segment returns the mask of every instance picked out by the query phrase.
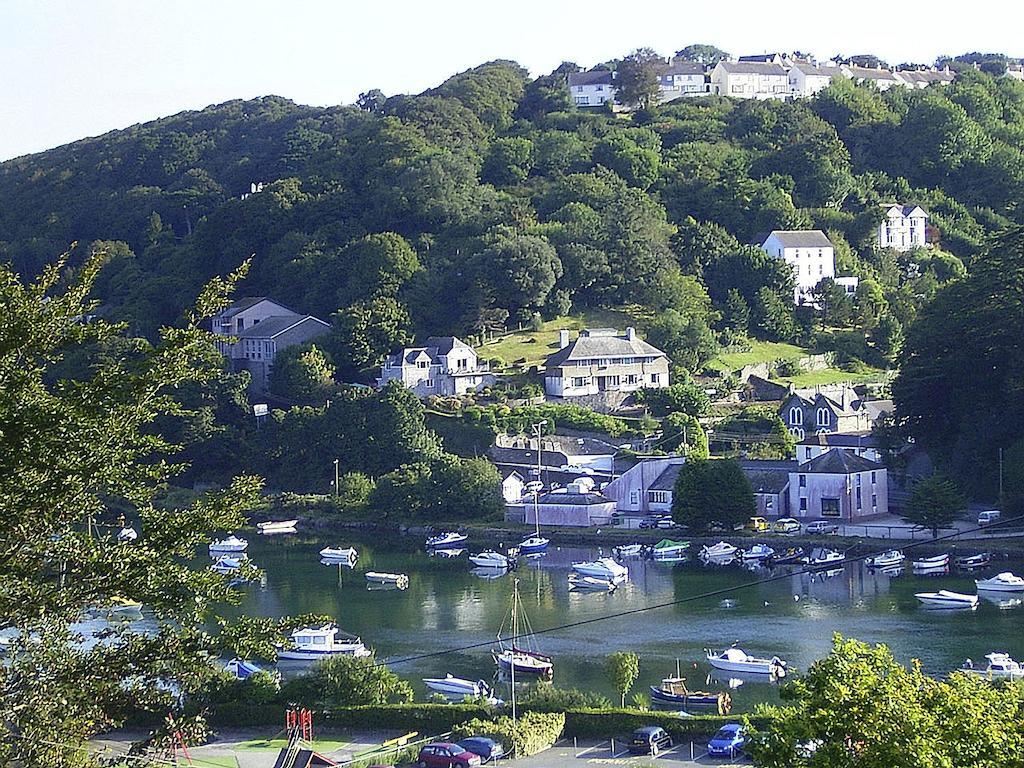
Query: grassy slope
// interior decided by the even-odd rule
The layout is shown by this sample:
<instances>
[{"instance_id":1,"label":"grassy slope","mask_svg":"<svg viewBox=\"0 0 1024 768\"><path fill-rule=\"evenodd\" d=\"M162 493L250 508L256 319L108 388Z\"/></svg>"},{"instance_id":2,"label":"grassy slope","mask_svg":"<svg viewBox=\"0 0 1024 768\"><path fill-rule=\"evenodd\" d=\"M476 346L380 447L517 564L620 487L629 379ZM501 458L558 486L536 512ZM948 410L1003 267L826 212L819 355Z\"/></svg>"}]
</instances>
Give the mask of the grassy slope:
<instances>
[{"instance_id":1,"label":"grassy slope","mask_svg":"<svg viewBox=\"0 0 1024 768\"><path fill-rule=\"evenodd\" d=\"M749 344L751 349L745 352L721 353L709 362L706 367L713 370L728 371L735 371L745 366L758 363L800 358L811 354L810 350L791 344L786 343L750 340Z\"/></svg>"}]
</instances>

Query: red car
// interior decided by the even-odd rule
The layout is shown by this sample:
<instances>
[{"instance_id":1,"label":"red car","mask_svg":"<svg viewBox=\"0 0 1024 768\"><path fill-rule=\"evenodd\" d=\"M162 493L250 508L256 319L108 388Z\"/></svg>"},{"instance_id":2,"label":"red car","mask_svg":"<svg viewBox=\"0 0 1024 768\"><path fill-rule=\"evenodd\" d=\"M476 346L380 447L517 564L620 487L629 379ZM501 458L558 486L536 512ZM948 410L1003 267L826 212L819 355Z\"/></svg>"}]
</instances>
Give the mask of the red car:
<instances>
[{"instance_id":1,"label":"red car","mask_svg":"<svg viewBox=\"0 0 1024 768\"><path fill-rule=\"evenodd\" d=\"M431 743L421 748L417 761L418 768L476 768L481 765L481 759L479 755L473 753L454 743Z\"/></svg>"}]
</instances>

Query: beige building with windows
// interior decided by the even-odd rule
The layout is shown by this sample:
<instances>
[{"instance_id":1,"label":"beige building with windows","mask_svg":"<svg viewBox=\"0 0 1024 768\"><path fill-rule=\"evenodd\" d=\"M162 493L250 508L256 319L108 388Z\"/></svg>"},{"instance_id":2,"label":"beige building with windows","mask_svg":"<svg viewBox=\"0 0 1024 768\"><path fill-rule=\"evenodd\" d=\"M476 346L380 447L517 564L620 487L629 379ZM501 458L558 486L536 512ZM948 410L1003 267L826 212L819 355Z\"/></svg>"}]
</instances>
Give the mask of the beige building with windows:
<instances>
[{"instance_id":1,"label":"beige building with windows","mask_svg":"<svg viewBox=\"0 0 1024 768\"><path fill-rule=\"evenodd\" d=\"M544 386L548 396L559 398L583 397L608 392L629 392L644 388L661 388L669 386L669 361L665 353L640 338L630 326L623 335L614 329L583 329L575 340L571 340L570 331L562 330L559 335L559 350L548 357L545 366Z\"/></svg>"},{"instance_id":2,"label":"beige building with windows","mask_svg":"<svg viewBox=\"0 0 1024 768\"><path fill-rule=\"evenodd\" d=\"M496 380L486 363L480 362L474 349L457 338L449 337L429 337L424 346L405 348L388 356L382 364L377 382L379 388L393 380L398 381L419 397L438 396L459 396L494 384Z\"/></svg>"}]
</instances>

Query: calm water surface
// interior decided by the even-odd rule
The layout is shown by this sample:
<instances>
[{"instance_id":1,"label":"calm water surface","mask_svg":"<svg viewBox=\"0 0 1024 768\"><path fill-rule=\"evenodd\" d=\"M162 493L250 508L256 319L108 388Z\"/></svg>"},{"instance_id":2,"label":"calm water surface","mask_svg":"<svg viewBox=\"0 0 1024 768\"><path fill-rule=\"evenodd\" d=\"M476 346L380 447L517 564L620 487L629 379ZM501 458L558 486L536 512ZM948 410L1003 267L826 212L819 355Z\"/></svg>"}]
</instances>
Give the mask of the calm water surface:
<instances>
[{"instance_id":1,"label":"calm water surface","mask_svg":"<svg viewBox=\"0 0 1024 768\"><path fill-rule=\"evenodd\" d=\"M249 556L266 572L265 585L251 584L237 613L268 616L315 613L333 616L343 629L357 634L384 659L391 660L492 641L507 615L515 577L531 624L537 630L681 600L788 572L784 569L749 571L737 566L711 567L627 561L631 579L612 594L569 591L567 577L572 562L601 555L598 548L554 548L539 559L521 562L516 574L487 579L473 573L465 555L453 560L430 558L413 539L367 540L350 535L315 538L304 536L265 537L250 533ZM637 692L673 673L678 658L691 688L723 689L730 684L728 674L713 680L702 649L736 643L750 654L781 656L799 671L829 652L833 632L867 641L886 643L903 662L918 657L929 674L943 675L970 657L977 661L993 649L1024 657L1023 608L1018 602L1008 608L983 600L975 612L923 610L913 593L943 588L974 593L974 575L958 574L940 577L888 576L872 573L856 562L828 579L820 575L794 575L732 592L544 634L536 639L541 650L555 657L555 684L613 694L603 672L604 656L616 650L633 650L642 657ZM487 647L395 664L395 671L413 682L421 699L428 695L419 678L451 674L472 679L491 679L495 669ZM733 701L738 710L778 698L776 686L758 680L733 681ZM327 546L356 546L361 555L354 571L320 564L317 552ZM369 590L362 575L368 570L409 574L410 587L403 591ZM1020 563L1000 563L982 573L1011 569L1021 574Z\"/></svg>"}]
</instances>

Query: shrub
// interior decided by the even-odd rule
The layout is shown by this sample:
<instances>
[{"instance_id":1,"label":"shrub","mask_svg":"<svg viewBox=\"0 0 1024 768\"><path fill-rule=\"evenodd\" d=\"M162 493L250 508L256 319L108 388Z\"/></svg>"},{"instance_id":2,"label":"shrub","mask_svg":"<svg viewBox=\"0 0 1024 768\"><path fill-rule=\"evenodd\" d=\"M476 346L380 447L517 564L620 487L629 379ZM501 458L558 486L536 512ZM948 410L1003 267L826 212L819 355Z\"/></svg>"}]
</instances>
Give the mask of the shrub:
<instances>
[{"instance_id":1,"label":"shrub","mask_svg":"<svg viewBox=\"0 0 1024 768\"><path fill-rule=\"evenodd\" d=\"M566 717L564 713L555 713L526 711L515 722L509 717L502 716L495 719L475 719L456 726L453 731L453 739L459 739L474 735L483 735L501 742L515 757L527 757L538 753L550 747L561 735L564 729Z\"/></svg>"},{"instance_id":2,"label":"shrub","mask_svg":"<svg viewBox=\"0 0 1024 768\"><path fill-rule=\"evenodd\" d=\"M438 735L451 732L456 725L475 719L490 719L496 711L491 707L478 704L417 704L347 707L328 710L318 715L326 726L341 729L370 731L381 730L410 732L417 731L423 734Z\"/></svg>"},{"instance_id":3,"label":"shrub","mask_svg":"<svg viewBox=\"0 0 1024 768\"><path fill-rule=\"evenodd\" d=\"M611 702L607 697L591 692L573 688L557 688L549 683L539 682L525 689L518 697L519 704L525 709L543 712L563 712L568 709L607 709L611 708Z\"/></svg>"},{"instance_id":4,"label":"shrub","mask_svg":"<svg viewBox=\"0 0 1024 768\"><path fill-rule=\"evenodd\" d=\"M686 718L681 718L671 713L650 712L627 709L609 710L571 710L566 712L564 735L568 737L596 738L623 737L640 727L655 725L663 727L674 737L699 737L713 735L724 723L739 722L739 718L713 715L703 715ZM767 724L768 718L755 716L747 718L755 728L760 729Z\"/></svg>"}]
</instances>

